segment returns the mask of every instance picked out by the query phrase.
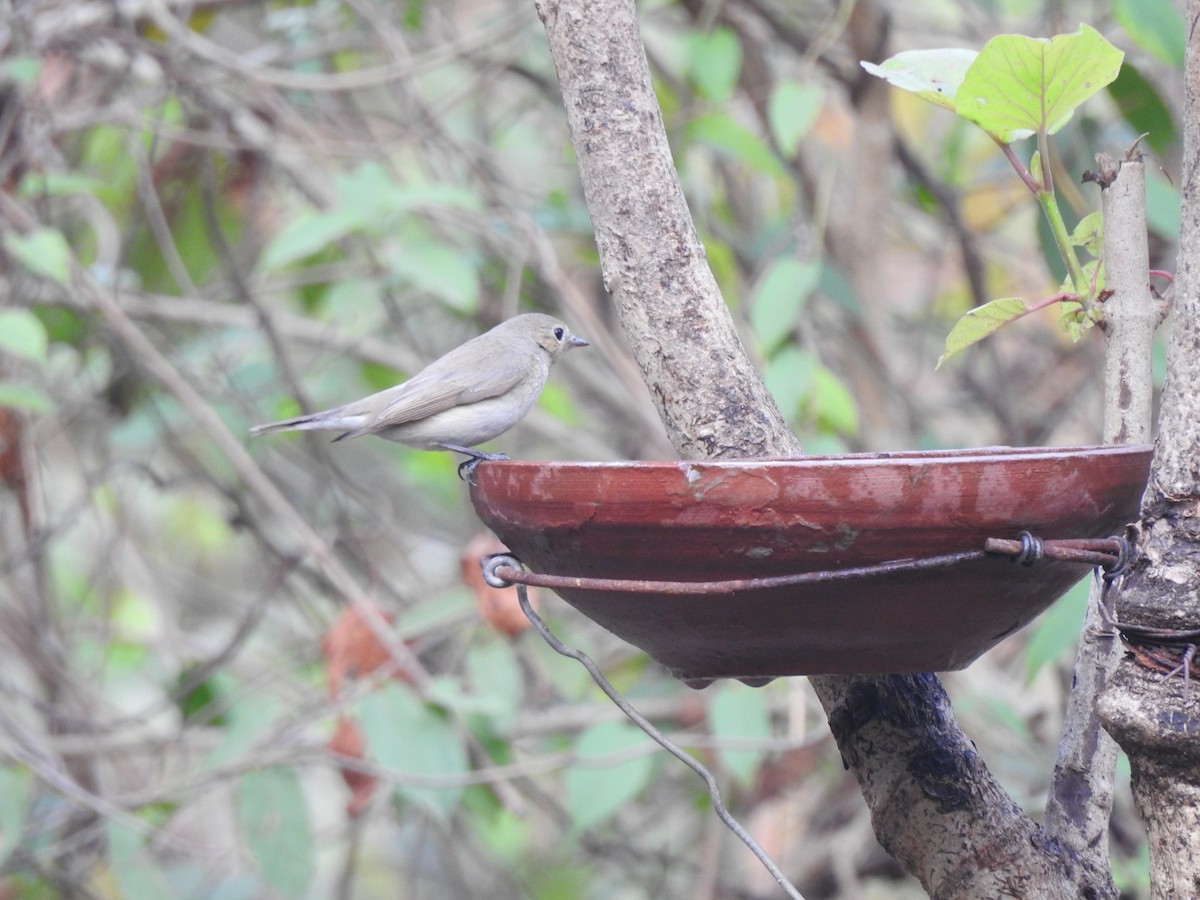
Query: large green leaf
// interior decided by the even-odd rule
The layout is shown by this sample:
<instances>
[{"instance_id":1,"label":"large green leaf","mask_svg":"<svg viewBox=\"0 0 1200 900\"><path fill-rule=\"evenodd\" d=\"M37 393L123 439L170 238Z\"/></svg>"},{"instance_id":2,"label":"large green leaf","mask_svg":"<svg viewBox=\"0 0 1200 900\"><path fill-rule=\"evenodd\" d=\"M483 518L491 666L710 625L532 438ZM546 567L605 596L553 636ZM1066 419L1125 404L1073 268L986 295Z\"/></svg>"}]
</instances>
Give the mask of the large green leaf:
<instances>
[{"instance_id":1,"label":"large green leaf","mask_svg":"<svg viewBox=\"0 0 1200 900\"><path fill-rule=\"evenodd\" d=\"M330 210L305 212L294 219L273 238L262 254L259 265L265 270L276 269L316 253L331 243L352 234L364 231L390 229L394 217L420 209L452 206L463 209L478 209L479 201L470 192L458 186L438 184L406 186L400 184L378 163L370 162L340 175L337 180L338 204Z\"/></svg>"},{"instance_id":2,"label":"large green leaf","mask_svg":"<svg viewBox=\"0 0 1200 900\"><path fill-rule=\"evenodd\" d=\"M777 157L760 138L724 113L715 113L693 119L686 127L686 134L689 140L705 144L717 150L727 153L748 167L773 176L784 176L784 171Z\"/></svg>"},{"instance_id":3,"label":"large green leaf","mask_svg":"<svg viewBox=\"0 0 1200 900\"><path fill-rule=\"evenodd\" d=\"M466 314L474 313L478 305L479 285L475 263L466 252L432 240L418 239L404 242L388 261L392 273L399 279L442 299L459 312Z\"/></svg>"},{"instance_id":4,"label":"large green leaf","mask_svg":"<svg viewBox=\"0 0 1200 900\"><path fill-rule=\"evenodd\" d=\"M365 732L368 755L403 775L424 776L452 776L466 774L470 769L470 763L462 741L452 723L438 710L426 705L406 685L391 683L361 700L357 706ZM462 793L462 787L453 786L442 788L399 783L396 787L398 793L439 817L446 817L456 806Z\"/></svg>"},{"instance_id":5,"label":"large green leaf","mask_svg":"<svg viewBox=\"0 0 1200 900\"><path fill-rule=\"evenodd\" d=\"M1172 114L1154 86L1137 68L1127 62L1123 66L1117 79L1107 87L1121 114L1137 134L1147 134L1146 143L1157 153L1163 153L1178 137Z\"/></svg>"},{"instance_id":6,"label":"large green leaf","mask_svg":"<svg viewBox=\"0 0 1200 900\"><path fill-rule=\"evenodd\" d=\"M485 711L499 732L506 733L514 723L524 692L524 677L511 643L494 635L488 641L471 647L466 656L466 669L474 694L485 701Z\"/></svg>"},{"instance_id":7,"label":"large green leaf","mask_svg":"<svg viewBox=\"0 0 1200 900\"><path fill-rule=\"evenodd\" d=\"M741 67L742 47L736 33L728 27L720 26L707 33L692 33L688 39L689 65L692 79L705 97L717 104L727 103L733 93Z\"/></svg>"},{"instance_id":8,"label":"large green leaf","mask_svg":"<svg viewBox=\"0 0 1200 900\"><path fill-rule=\"evenodd\" d=\"M958 114L975 123L1002 142L1008 143L1043 131L1052 135L1068 122L1078 106L1117 77L1124 55L1094 29L1082 24L1078 33L1058 36L1048 40L1016 35L1000 35L988 41L966 73L955 97L955 109Z\"/></svg>"},{"instance_id":9,"label":"large green leaf","mask_svg":"<svg viewBox=\"0 0 1200 900\"><path fill-rule=\"evenodd\" d=\"M916 94L926 100L951 111L955 111L955 98L966 73L979 55L977 51L957 48L903 51L879 64L864 61L859 64L868 72L881 78L896 87Z\"/></svg>"},{"instance_id":10,"label":"large green leaf","mask_svg":"<svg viewBox=\"0 0 1200 900\"><path fill-rule=\"evenodd\" d=\"M260 259L260 267L265 271L276 269L315 253L328 245L360 229L364 223L356 212L344 209L335 209L327 212L312 212L301 215L294 219L273 238L264 250Z\"/></svg>"},{"instance_id":11,"label":"large green leaf","mask_svg":"<svg viewBox=\"0 0 1200 900\"><path fill-rule=\"evenodd\" d=\"M617 762L604 762L605 758L648 743L649 738L637 728L622 722L609 722L594 726L581 734L575 745L577 760L567 771L565 777L567 806L574 830L582 831L604 822L622 806L638 795L649 782L653 766L653 758L647 754Z\"/></svg>"},{"instance_id":12,"label":"large green leaf","mask_svg":"<svg viewBox=\"0 0 1200 900\"><path fill-rule=\"evenodd\" d=\"M1160 60L1182 70L1186 46L1187 26L1173 0L1113 0L1112 9L1114 16L1133 41Z\"/></svg>"},{"instance_id":13,"label":"large green leaf","mask_svg":"<svg viewBox=\"0 0 1200 900\"><path fill-rule=\"evenodd\" d=\"M284 897L298 897L304 895L313 877L315 849L306 802L296 772L290 768L277 767L249 772L239 781L236 796L238 814L245 842L255 860L264 879Z\"/></svg>"},{"instance_id":14,"label":"large green leaf","mask_svg":"<svg viewBox=\"0 0 1200 900\"><path fill-rule=\"evenodd\" d=\"M755 287L750 312L751 325L763 353L768 356L785 340L795 326L804 302L817 285L821 265L816 262L803 262L792 257L785 257L774 261Z\"/></svg>"}]
</instances>

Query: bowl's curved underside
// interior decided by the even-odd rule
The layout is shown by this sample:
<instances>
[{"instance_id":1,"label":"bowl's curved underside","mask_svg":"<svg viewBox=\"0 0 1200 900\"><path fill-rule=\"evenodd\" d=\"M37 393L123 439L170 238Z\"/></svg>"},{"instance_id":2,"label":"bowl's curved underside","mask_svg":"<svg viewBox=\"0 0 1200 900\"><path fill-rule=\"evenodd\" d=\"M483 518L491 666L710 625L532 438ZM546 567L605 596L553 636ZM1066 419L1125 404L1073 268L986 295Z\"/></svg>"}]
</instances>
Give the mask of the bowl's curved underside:
<instances>
[{"instance_id":1,"label":"bowl's curved underside","mask_svg":"<svg viewBox=\"0 0 1200 900\"><path fill-rule=\"evenodd\" d=\"M1151 447L1011 448L714 462L568 463L487 462L476 468L471 496L480 517L533 571L572 576L696 582L760 577L852 567L980 549L987 537L1014 538L1025 529L1045 539L1108 536L1135 519L1152 449ZM961 668L1059 598L1086 570L1075 564L1047 561L1025 568L1003 558L985 558L938 569L709 596L562 590L559 595L593 620L645 651L686 681L733 677L753 680L797 674L919 672Z\"/></svg>"}]
</instances>

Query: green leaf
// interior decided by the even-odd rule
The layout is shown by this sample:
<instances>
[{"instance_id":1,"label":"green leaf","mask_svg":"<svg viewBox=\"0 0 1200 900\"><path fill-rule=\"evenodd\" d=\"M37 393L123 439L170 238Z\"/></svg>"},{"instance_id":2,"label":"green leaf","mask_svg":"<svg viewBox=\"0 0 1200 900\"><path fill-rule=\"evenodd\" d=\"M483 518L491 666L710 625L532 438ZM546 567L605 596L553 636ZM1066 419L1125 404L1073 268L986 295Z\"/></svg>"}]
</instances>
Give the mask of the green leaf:
<instances>
[{"instance_id":1,"label":"green leaf","mask_svg":"<svg viewBox=\"0 0 1200 900\"><path fill-rule=\"evenodd\" d=\"M323 249L328 245L362 228L364 224L356 212L343 209L335 209L327 212L309 212L294 219L273 238L264 250L259 262L260 269L267 271L280 268L290 263L304 258Z\"/></svg>"},{"instance_id":2,"label":"green leaf","mask_svg":"<svg viewBox=\"0 0 1200 900\"><path fill-rule=\"evenodd\" d=\"M474 694L485 701L487 711L497 731L503 734L511 729L524 694L524 677L510 642L493 636L486 643L475 645L468 651L466 659L466 673Z\"/></svg>"},{"instance_id":3,"label":"green leaf","mask_svg":"<svg viewBox=\"0 0 1200 900\"><path fill-rule=\"evenodd\" d=\"M795 155L801 140L808 132L820 113L824 100L824 93L819 86L791 81L781 81L776 84L769 101L768 118L772 134L783 155L789 158Z\"/></svg>"},{"instance_id":4,"label":"green leaf","mask_svg":"<svg viewBox=\"0 0 1200 900\"><path fill-rule=\"evenodd\" d=\"M459 312L469 314L477 311L479 296L479 285L476 268L465 252L434 241L414 240L404 242L400 251L389 260L389 266L393 274L402 281L442 299Z\"/></svg>"},{"instance_id":5,"label":"green leaf","mask_svg":"<svg viewBox=\"0 0 1200 900\"><path fill-rule=\"evenodd\" d=\"M803 262L792 257L785 257L775 261L760 280L754 291L750 311L750 322L764 355L769 356L787 337L795 325L804 302L816 287L820 272L820 264L812 261Z\"/></svg>"},{"instance_id":6,"label":"green leaf","mask_svg":"<svg viewBox=\"0 0 1200 900\"><path fill-rule=\"evenodd\" d=\"M579 736L575 748L577 759L567 771L565 777L567 807L574 831L584 831L605 821L621 807L639 794L649 784L654 759L648 755L639 755L621 762L604 762L605 758L634 747L644 746L649 740L643 732L631 725L621 722L608 722L591 727Z\"/></svg>"},{"instance_id":7,"label":"green leaf","mask_svg":"<svg viewBox=\"0 0 1200 900\"><path fill-rule=\"evenodd\" d=\"M1121 114L1136 133L1147 135L1146 142L1154 152L1161 154L1179 138L1172 114L1153 85L1131 63L1125 62L1119 75L1107 88Z\"/></svg>"},{"instance_id":8,"label":"green leaf","mask_svg":"<svg viewBox=\"0 0 1200 900\"><path fill-rule=\"evenodd\" d=\"M244 841L253 856L264 879L283 897L300 897L306 893L314 874L315 847L306 802L296 773L292 768L277 767L249 772L241 778L237 788L236 802Z\"/></svg>"},{"instance_id":9,"label":"green leaf","mask_svg":"<svg viewBox=\"0 0 1200 900\"><path fill-rule=\"evenodd\" d=\"M765 739L771 736L770 715L765 694L761 689L751 688L736 682L725 681L718 686L708 710L708 720L713 734L719 741ZM752 749L731 749L718 743L716 753L738 783L747 788L752 783L765 756L765 751Z\"/></svg>"},{"instance_id":10,"label":"green leaf","mask_svg":"<svg viewBox=\"0 0 1200 900\"><path fill-rule=\"evenodd\" d=\"M826 261L822 266L818 285L818 289L820 293L845 311L854 315L862 315L863 311L862 305L853 287L843 272L836 266Z\"/></svg>"},{"instance_id":11,"label":"green leaf","mask_svg":"<svg viewBox=\"0 0 1200 900\"><path fill-rule=\"evenodd\" d=\"M1091 578L1084 578L1072 588L1043 615L1033 628L1025 649L1026 665L1026 682L1031 681L1041 668L1060 659L1077 644L1082 626L1090 589Z\"/></svg>"},{"instance_id":12,"label":"green leaf","mask_svg":"<svg viewBox=\"0 0 1200 900\"><path fill-rule=\"evenodd\" d=\"M70 281L72 253L66 239L58 229L43 227L24 235L9 231L3 234L3 246L11 256L33 274L50 279L64 285Z\"/></svg>"},{"instance_id":13,"label":"green leaf","mask_svg":"<svg viewBox=\"0 0 1200 900\"><path fill-rule=\"evenodd\" d=\"M33 793L34 779L28 769L5 765L0 767L0 865L4 864L20 842Z\"/></svg>"},{"instance_id":14,"label":"green leaf","mask_svg":"<svg viewBox=\"0 0 1200 900\"><path fill-rule=\"evenodd\" d=\"M855 435L858 430L857 406L851 393L842 381L831 371L823 366L818 366L814 371L808 399L812 416L823 431L844 435Z\"/></svg>"},{"instance_id":15,"label":"green leaf","mask_svg":"<svg viewBox=\"0 0 1200 900\"><path fill-rule=\"evenodd\" d=\"M1000 35L987 42L965 75L955 98L955 109L958 114L975 123L1004 144L1042 131L1052 135L1068 122L1077 107L1116 78L1124 56L1094 29L1081 24L1079 32L1047 40L1015 35Z\"/></svg>"},{"instance_id":16,"label":"green leaf","mask_svg":"<svg viewBox=\"0 0 1200 900\"><path fill-rule=\"evenodd\" d=\"M1059 318L1059 327L1070 337L1073 342L1078 342L1086 332L1096 324L1096 320L1089 316L1081 303L1074 300L1062 301L1061 307L1062 312Z\"/></svg>"},{"instance_id":17,"label":"green leaf","mask_svg":"<svg viewBox=\"0 0 1200 900\"><path fill-rule=\"evenodd\" d=\"M1185 21L1172 0L1113 0L1112 9L1114 16L1133 41L1160 60L1179 69L1183 69L1187 30Z\"/></svg>"},{"instance_id":18,"label":"green leaf","mask_svg":"<svg viewBox=\"0 0 1200 900\"><path fill-rule=\"evenodd\" d=\"M722 104L728 101L735 89L741 65L742 51L741 43L733 30L724 26L720 26L707 33L693 33L689 35L688 44L690 74L701 94L715 103Z\"/></svg>"},{"instance_id":19,"label":"green leaf","mask_svg":"<svg viewBox=\"0 0 1200 900\"><path fill-rule=\"evenodd\" d=\"M121 897L127 900L173 900L176 895L171 889L163 872L159 867L153 856L144 846L143 837L123 824L110 819L104 827L108 846L109 865Z\"/></svg>"},{"instance_id":20,"label":"green leaf","mask_svg":"<svg viewBox=\"0 0 1200 900\"><path fill-rule=\"evenodd\" d=\"M36 315L28 309L15 309L0 310L0 350L39 363L45 362L47 356L48 340L46 329Z\"/></svg>"},{"instance_id":21,"label":"green leaf","mask_svg":"<svg viewBox=\"0 0 1200 900\"><path fill-rule=\"evenodd\" d=\"M786 418L790 421L796 421L802 416L804 399L807 395L818 363L812 355L799 350L795 346L787 345L774 354L768 362L764 376L764 382Z\"/></svg>"},{"instance_id":22,"label":"green leaf","mask_svg":"<svg viewBox=\"0 0 1200 900\"><path fill-rule=\"evenodd\" d=\"M338 203L335 208L325 211L311 211L299 216L274 237L262 254L259 266L265 270L275 269L318 252L330 244L356 232L372 229L392 231L394 216L422 208L451 206L471 210L479 209L479 200L469 191L456 185L438 184L401 187L390 173L378 163L371 162L338 176L336 184Z\"/></svg>"},{"instance_id":23,"label":"green leaf","mask_svg":"<svg viewBox=\"0 0 1200 900\"><path fill-rule=\"evenodd\" d=\"M859 64L869 73L882 78L895 87L914 93L926 100L951 111L955 111L955 98L966 73L979 55L977 51L957 48L903 51L879 64L864 61Z\"/></svg>"},{"instance_id":24,"label":"green leaf","mask_svg":"<svg viewBox=\"0 0 1200 900\"><path fill-rule=\"evenodd\" d=\"M479 198L464 187L450 184L422 184L401 186L393 175L377 162L367 162L350 172L341 174L337 179L338 208L355 215L365 228L375 224L386 225L386 217L419 209L453 206L476 211L480 208Z\"/></svg>"},{"instance_id":25,"label":"green leaf","mask_svg":"<svg viewBox=\"0 0 1200 900\"><path fill-rule=\"evenodd\" d=\"M449 776L462 775L470 771L470 763L462 743L454 727L441 712L423 704L407 686L391 682L361 700L357 706L364 729L368 755L402 775L423 776ZM457 804L462 793L462 787L438 788L399 783L396 792L440 818L446 819Z\"/></svg>"},{"instance_id":26,"label":"green leaf","mask_svg":"<svg viewBox=\"0 0 1200 900\"><path fill-rule=\"evenodd\" d=\"M716 113L698 117L688 123L685 132L689 140L707 145L717 150L726 152L748 167L772 176L783 177L785 173L777 157L760 138L723 113Z\"/></svg>"},{"instance_id":27,"label":"green leaf","mask_svg":"<svg viewBox=\"0 0 1200 900\"><path fill-rule=\"evenodd\" d=\"M1103 247L1103 214L1099 211L1095 211L1082 218L1070 235L1070 241L1073 246L1082 247L1095 258L1099 257Z\"/></svg>"},{"instance_id":28,"label":"green leaf","mask_svg":"<svg viewBox=\"0 0 1200 900\"><path fill-rule=\"evenodd\" d=\"M1147 222L1150 229L1170 241L1178 240L1181 228L1181 198L1178 190L1162 177L1148 177L1146 183Z\"/></svg>"},{"instance_id":29,"label":"green leaf","mask_svg":"<svg viewBox=\"0 0 1200 900\"><path fill-rule=\"evenodd\" d=\"M1004 325L1024 315L1028 312L1024 299L1019 297L1010 297L990 301L967 312L954 326L946 339L944 351L937 364L938 369L946 361L966 348L990 335Z\"/></svg>"},{"instance_id":30,"label":"green leaf","mask_svg":"<svg viewBox=\"0 0 1200 900\"><path fill-rule=\"evenodd\" d=\"M339 174L336 181L338 209L346 212L355 217L364 227L381 214L400 205L397 198L403 191L395 180L381 164L371 161L362 164L352 171Z\"/></svg>"}]
</instances>

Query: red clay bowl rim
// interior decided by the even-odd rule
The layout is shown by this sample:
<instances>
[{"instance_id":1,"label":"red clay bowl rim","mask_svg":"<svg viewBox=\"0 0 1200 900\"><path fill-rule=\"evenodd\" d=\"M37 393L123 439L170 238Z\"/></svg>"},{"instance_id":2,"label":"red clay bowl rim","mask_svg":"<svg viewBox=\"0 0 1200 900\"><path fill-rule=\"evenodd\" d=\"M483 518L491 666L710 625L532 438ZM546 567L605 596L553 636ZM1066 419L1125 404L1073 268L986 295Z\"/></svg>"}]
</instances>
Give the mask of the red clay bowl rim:
<instances>
[{"instance_id":1,"label":"red clay bowl rim","mask_svg":"<svg viewBox=\"0 0 1200 900\"><path fill-rule=\"evenodd\" d=\"M871 451L840 454L782 457L759 457L703 459L603 461L560 461L498 460L484 462L477 474L481 475L493 466L509 469L528 469L565 471L573 469L677 469L681 466L696 466L730 468L781 467L839 466L843 465L933 461L975 461L997 457L1005 460L1014 459L1082 456L1087 457L1113 455L1140 455L1152 452L1154 445L1150 443L1131 444L1030 447L991 446L976 448L921 450Z\"/></svg>"}]
</instances>

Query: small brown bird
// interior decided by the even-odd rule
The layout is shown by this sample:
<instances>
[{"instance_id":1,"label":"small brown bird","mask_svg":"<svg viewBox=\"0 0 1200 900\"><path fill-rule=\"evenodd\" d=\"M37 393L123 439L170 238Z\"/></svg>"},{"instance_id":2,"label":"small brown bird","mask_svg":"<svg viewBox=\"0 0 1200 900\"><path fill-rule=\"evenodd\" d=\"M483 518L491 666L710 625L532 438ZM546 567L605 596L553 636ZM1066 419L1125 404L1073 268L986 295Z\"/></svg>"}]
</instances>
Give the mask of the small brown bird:
<instances>
[{"instance_id":1,"label":"small brown bird","mask_svg":"<svg viewBox=\"0 0 1200 900\"><path fill-rule=\"evenodd\" d=\"M584 339L574 336L564 323L548 315L532 313L515 316L445 354L404 383L342 406L254 427L252 436L282 430L341 430L335 441L371 433L418 449L455 451L470 457L458 467L460 476L470 473L481 460L508 459L504 453L491 453L470 449L509 430L529 412L546 383L551 367L567 349L589 345Z\"/></svg>"}]
</instances>

